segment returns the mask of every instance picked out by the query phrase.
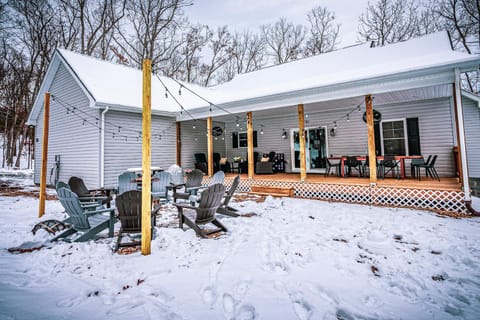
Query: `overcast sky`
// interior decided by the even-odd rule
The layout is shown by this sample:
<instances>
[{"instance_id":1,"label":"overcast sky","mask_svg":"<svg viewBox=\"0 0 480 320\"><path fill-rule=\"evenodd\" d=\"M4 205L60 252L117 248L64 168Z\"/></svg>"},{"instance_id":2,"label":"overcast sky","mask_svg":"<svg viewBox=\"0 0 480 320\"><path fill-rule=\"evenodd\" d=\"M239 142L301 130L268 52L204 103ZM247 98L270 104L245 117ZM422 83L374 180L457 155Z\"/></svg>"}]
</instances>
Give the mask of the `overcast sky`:
<instances>
[{"instance_id":1,"label":"overcast sky","mask_svg":"<svg viewBox=\"0 0 480 320\"><path fill-rule=\"evenodd\" d=\"M308 25L306 14L312 8L319 5L326 7L335 13L337 22L341 24L340 31L340 41L339 48L353 44L357 41L358 19L360 15L364 12L367 6L368 0L319 0L315 1L311 0L194 0L194 5L184 9L191 22L196 23L206 24L213 27L228 25L231 31L248 29L255 30L262 24L266 24L273 23L281 17L285 17L294 23Z\"/></svg>"}]
</instances>

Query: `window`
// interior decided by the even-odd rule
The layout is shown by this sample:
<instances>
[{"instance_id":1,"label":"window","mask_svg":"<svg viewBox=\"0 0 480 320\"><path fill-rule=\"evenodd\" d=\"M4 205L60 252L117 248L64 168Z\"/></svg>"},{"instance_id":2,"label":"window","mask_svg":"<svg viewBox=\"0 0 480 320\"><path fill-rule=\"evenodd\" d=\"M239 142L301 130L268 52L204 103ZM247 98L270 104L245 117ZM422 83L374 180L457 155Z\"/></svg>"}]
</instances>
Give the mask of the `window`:
<instances>
[{"instance_id":1,"label":"window","mask_svg":"<svg viewBox=\"0 0 480 320\"><path fill-rule=\"evenodd\" d=\"M246 148L248 147L248 143L247 132L233 132L232 135L232 148ZM257 131L253 131L253 140L254 148L258 147L257 146Z\"/></svg>"},{"instance_id":2,"label":"window","mask_svg":"<svg viewBox=\"0 0 480 320\"><path fill-rule=\"evenodd\" d=\"M406 124L405 119L399 119L397 120L389 120L381 122L381 132L383 151L383 155L408 155L408 150L407 143Z\"/></svg>"}]
</instances>

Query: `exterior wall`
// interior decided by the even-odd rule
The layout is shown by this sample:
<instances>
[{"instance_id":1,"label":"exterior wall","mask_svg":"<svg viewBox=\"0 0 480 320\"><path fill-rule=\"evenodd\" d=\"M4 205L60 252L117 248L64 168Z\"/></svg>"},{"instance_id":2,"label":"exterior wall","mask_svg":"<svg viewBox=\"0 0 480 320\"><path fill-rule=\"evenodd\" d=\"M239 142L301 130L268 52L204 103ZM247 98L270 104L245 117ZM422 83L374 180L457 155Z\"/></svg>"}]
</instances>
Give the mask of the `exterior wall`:
<instances>
[{"instance_id":1,"label":"exterior wall","mask_svg":"<svg viewBox=\"0 0 480 320\"><path fill-rule=\"evenodd\" d=\"M50 119L47 173L47 184L53 184L54 176L50 177L50 171L54 163L54 155L61 155L60 180L67 182L71 176L81 177L89 188L99 187L99 129L89 124L83 125L82 117L91 121L99 116L99 111L89 107L89 100L80 87L64 66L60 64L50 88L51 93L78 110L74 113L67 114L66 107L62 106L59 101L50 101ZM34 182L40 183L41 158L43 135L43 120L44 114L43 109L36 122L35 133L35 159Z\"/></svg>"},{"instance_id":2,"label":"exterior wall","mask_svg":"<svg viewBox=\"0 0 480 320\"><path fill-rule=\"evenodd\" d=\"M453 152L453 134L451 106L449 97L440 99L383 105L374 105L374 109L382 113L382 119L385 120L414 117L419 117L421 149L423 155L438 154L436 168L441 176L451 176L455 175ZM261 154L271 151L285 154L287 173L292 171L290 132L290 128L298 128L297 106L273 110L272 115L267 118L253 115L254 128L258 133L258 147L254 149ZM351 114L349 123L345 118L337 122L336 136L328 136L328 155L367 155L367 129L362 117L365 108L362 104L362 112L355 111ZM305 106L307 117L305 127L317 127L329 124L327 132L333 127L332 123L346 115L354 107L350 105L340 109L331 110L319 109L314 103ZM231 135L227 134L226 144L229 160L236 156L246 158L247 148L240 148L232 149ZM235 122L226 124L227 132L240 131ZM281 138L284 127L288 133L288 139ZM264 135L260 134L261 124L264 129Z\"/></svg>"},{"instance_id":3,"label":"exterior wall","mask_svg":"<svg viewBox=\"0 0 480 320\"><path fill-rule=\"evenodd\" d=\"M132 113L113 111L111 110L106 113L105 120L106 124L105 139L105 179L104 183L105 187L114 187L118 185L118 176L128 168L142 166L142 140L138 133L142 131L142 115L139 113ZM174 118L152 115L151 165L166 168L175 163L176 159L176 122ZM118 132L118 127L125 128L123 131Z\"/></svg>"},{"instance_id":4,"label":"exterior wall","mask_svg":"<svg viewBox=\"0 0 480 320\"><path fill-rule=\"evenodd\" d=\"M466 141L469 176L472 178L480 178L480 109L477 103L467 98L462 97L463 108L464 112L464 121Z\"/></svg>"},{"instance_id":5,"label":"exterior wall","mask_svg":"<svg viewBox=\"0 0 480 320\"><path fill-rule=\"evenodd\" d=\"M194 121L181 122L181 139L182 145L181 150L182 168L195 168L195 162L194 153L207 153L207 125L206 120L197 120L195 123L195 130L193 127ZM225 143L228 139L229 135L225 133L221 136L214 139L214 152L218 152L223 156L227 156ZM213 121L213 127L217 126L224 127L224 123Z\"/></svg>"}]
</instances>

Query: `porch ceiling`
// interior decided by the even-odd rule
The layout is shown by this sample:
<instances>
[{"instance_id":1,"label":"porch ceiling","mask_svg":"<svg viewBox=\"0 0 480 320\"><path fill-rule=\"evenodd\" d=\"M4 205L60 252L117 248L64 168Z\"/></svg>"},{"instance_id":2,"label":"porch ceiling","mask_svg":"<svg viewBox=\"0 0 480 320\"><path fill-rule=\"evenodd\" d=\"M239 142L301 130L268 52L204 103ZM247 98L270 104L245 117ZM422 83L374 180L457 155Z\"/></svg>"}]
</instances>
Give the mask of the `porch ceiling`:
<instances>
[{"instance_id":1,"label":"porch ceiling","mask_svg":"<svg viewBox=\"0 0 480 320\"><path fill-rule=\"evenodd\" d=\"M448 84L443 84L434 86L394 91L376 94L373 94L374 98L374 106L421 100L427 100L452 96L452 85ZM321 101L305 104L305 113L322 110L324 111L333 110L347 110L352 108L363 102L365 96L356 96L335 100ZM295 105L285 107L281 107L274 109L258 110L253 113L254 119L258 119L271 118L276 115L287 116L294 116L298 113ZM234 122L238 116L242 116L242 114L228 114L214 117L215 121L228 122Z\"/></svg>"}]
</instances>

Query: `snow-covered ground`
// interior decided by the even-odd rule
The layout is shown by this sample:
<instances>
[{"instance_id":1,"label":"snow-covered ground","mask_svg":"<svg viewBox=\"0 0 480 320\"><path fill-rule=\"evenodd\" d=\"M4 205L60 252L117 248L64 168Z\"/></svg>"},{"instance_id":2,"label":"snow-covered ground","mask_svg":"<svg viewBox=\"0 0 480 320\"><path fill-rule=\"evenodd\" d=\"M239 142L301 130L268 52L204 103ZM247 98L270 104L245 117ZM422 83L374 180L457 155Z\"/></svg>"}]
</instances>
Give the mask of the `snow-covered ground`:
<instances>
[{"instance_id":1,"label":"snow-covered ground","mask_svg":"<svg viewBox=\"0 0 480 320\"><path fill-rule=\"evenodd\" d=\"M0 197L0 319L291 319L478 319L480 312L480 220L441 217L429 212L402 209L382 208L286 198L267 198L265 202L246 201L233 204L243 213L255 212L257 216L246 218L220 218L230 231L217 239L199 239L192 230L182 231L176 225L174 208L169 206L163 210L156 229L156 237L152 242L152 254L144 257L139 252L122 256L111 251L115 240L106 238L95 242L74 244L56 243L33 253L9 254L6 249L28 241L43 241L49 236L41 231L34 237L30 231L33 225L43 219L64 217L58 201L47 201L45 218L37 219L38 200L30 197ZM22 184L31 184L31 180L8 177Z\"/></svg>"}]
</instances>

